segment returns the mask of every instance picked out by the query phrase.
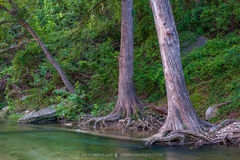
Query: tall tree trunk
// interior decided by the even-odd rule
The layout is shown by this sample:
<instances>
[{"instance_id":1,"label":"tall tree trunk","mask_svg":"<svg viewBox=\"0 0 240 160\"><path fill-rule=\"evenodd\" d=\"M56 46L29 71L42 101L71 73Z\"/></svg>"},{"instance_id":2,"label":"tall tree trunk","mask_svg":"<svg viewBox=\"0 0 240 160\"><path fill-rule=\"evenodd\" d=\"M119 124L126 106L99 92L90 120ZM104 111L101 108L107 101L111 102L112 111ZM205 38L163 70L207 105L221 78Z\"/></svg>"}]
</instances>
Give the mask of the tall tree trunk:
<instances>
[{"instance_id":1,"label":"tall tree trunk","mask_svg":"<svg viewBox=\"0 0 240 160\"><path fill-rule=\"evenodd\" d=\"M118 99L116 104L112 112L106 116L93 118L93 119L88 120L86 124L90 123L95 120L94 128L97 128L97 124L101 122L105 125L105 121L115 121L120 119L123 112L126 119L130 124L131 118L130 119L129 116L137 114L142 110L143 106L136 94L136 93L133 80L134 71L133 70L133 17L132 13L133 7L133 0L122 0L122 7L121 30L121 43L119 59L119 69L118 92ZM127 128L129 124L127 124L125 128Z\"/></svg>"},{"instance_id":2,"label":"tall tree trunk","mask_svg":"<svg viewBox=\"0 0 240 160\"><path fill-rule=\"evenodd\" d=\"M118 99L114 111L118 111L121 110L126 113L125 114L126 118L127 117L136 113L137 113L138 108L140 111L142 106L136 94L133 79L134 72L133 69L133 17L132 13L133 7L133 0L122 0L122 8L121 29L121 45L119 59L119 71L118 92Z\"/></svg>"},{"instance_id":3,"label":"tall tree trunk","mask_svg":"<svg viewBox=\"0 0 240 160\"><path fill-rule=\"evenodd\" d=\"M70 93L75 94L76 94L76 93L73 86L72 85L68 79L65 73L62 69L60 65L56 62L54 58L52 57L47 48L44 44L40 38L36 33L28 24L28 23L21 21L20 20L20 24L24 27L25 27L35 40L37 40L37 41L39 45L42 49L45 55L51 64L52 64L59 74L63 82Z\"/></svg>"},{"instance_id":4,"label":"tall tree trunk","mask_svg":"<svg viewBox=\"0 0 240 160\"><path fill-rule=\"evenodd\" d=\"M133 68L133 17L132 13L133 7L133 0L122 0L122 7L121 30L121 43L119 59L119 68L118 91L118 99L116 104L115 107L111 113L106 116L93 118L93 119L88 120L87 123L92 123L90 122L95 121L94 128L96 128L98 123L103 122L104 126L105 125L105 121L115 121L121 118L122 113L124 113L124 115L129 124L131 120L132 119L128 116L134 115L140 113L143 107L142 103L141 103L136 94L133 78L134 73ZM126 128L129 127L127 123Z\"/></svg>"},{"instance_id":5,"label":"tall tree trunk","mask_svg":"<svg viewBox=\"0 0 240 160\"><path fill-rule=\"evenodd\" d=\"M189 96L184 78L184 75L181 62L179 40L171 8L169 0L150 0L154 17L158 38L164 72L167 93L168 105L168 115L165 123L162 127L159 132L160 133L154 136L162 136L166 133L170 131L179 130L190 130L194 132L198 133L204 130L205 126L208 125L205 121L201 120L196 113L191 103Z\"/></svg>"}]
</instances>

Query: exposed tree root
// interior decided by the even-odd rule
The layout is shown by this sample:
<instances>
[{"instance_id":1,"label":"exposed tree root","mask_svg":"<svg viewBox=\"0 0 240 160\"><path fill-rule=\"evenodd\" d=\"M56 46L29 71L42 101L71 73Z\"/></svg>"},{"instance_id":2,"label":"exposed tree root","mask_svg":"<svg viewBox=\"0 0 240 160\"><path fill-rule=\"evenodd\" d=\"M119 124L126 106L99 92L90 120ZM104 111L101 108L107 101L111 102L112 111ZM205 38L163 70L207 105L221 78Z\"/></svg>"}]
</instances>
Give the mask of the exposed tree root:
<instances>
[{"instance_id":1,"label":"exposed tree root","mask_svg":"<svg viewBox=\"0 0 240 160\"><path fill-rule=\"evenodd\" d=\"M147 130L152 131L157 130L163 123L163 121L157 119L157 118L150 116L145 116L145 118L141 118L133 119L129 117L128 117L124 119L120 119L120 114L109 114L109 115L101 117L97 117L90 119L83 123L81 124L86 125L90 125L91 127L91 123L94 123L93 127L94 129L101 128L110 128L112 127L111 124L114 124L114 128L119 129L125 131L131 130L138 131L140 130L145 131Z\"/></svg>"},{"instance_id":2,"label":"exposed tree root","mask_svg":"<svg viewBox=\"0 0 240 160\"><path fill-rule=\"evenodd\" d=\"M209 141L211 140L209 136L207 134L199 133L195 133L189 130L175 130L177 131L173 131L169 132L167 136L158 137L156 136L151 137L147 140L146 145L149 146L153 144L153 143L157 143L170 145L174 145L178 144L179 145L183 145L191 143L202 144L203 141Z\"/></svg>"},{"instance_id":3,"label":"exposed tree root","mask_svg":"<svg viewBox=\"0 0 240 160\"><path fill-rule=\"evenodd\" d=\"M240 122L239 120L226 120L221 123L217 125L213 125L208 123L202 123L206 125L205 127L203 124L203 130L199 132L196 132L192 130L165 130L163 134L163 132L156 134L151 137L143 140L146 140L145 146L150 146L155 143L163 145L189 145L193 146L197 148L203 145L231 145L240 146L240 129L235 128L231 133L233 134L228 134L218 137L215 133L220 132L223 127L227 127L232 124ZM165 122L160 119L156 118L158 116L152 116L152 112L147 113L147 115L143 118L133 119L129 117L121 119L121 110L117 111L106 116L101 117L97 117L87 120L85 124L93 123L95 128L101 128L110 127L121 129L123 132L131 130L136 131L142 130L155 131ZM206 126L208 126L208 130L206 130Z\"/></svg>"},{"instance_id":4,"label":"exposed tree root","mask_svg":"<svg viewBox=\"0 0 240 160\"><path fill-rule=\"evenodd\" d=\"M152 110L154 110L162 114L167 115L167 110L162 107L162 108L155 106L151 104L148 104L149 108Z\"/></svg>"},{"instance_id":5,"label":"exposed tree root","mask_svg":"<svg viewBox=\"0 0 240 160\"><path fill-rule=\"evenodd\" d=\"M130 130L138 131L141 130L147 131L145 130L153 131L158 130L156 129L160 128L158 127L163 125L163 122L159 120L155 117L148 115L146 115L145 118L142 118L132 119L129 117L128 117L124 119L119 120L118 125L117 123L118 128L121 128L125 130L125 131Z\"/></svg>"},{"instance_id":6,"label":"exposed tree root","mask_svg":"<svg viewBox=\"0 0 240 160\"><path fill-rule=\"evenodd\" d=\"M108 126L107 125L106 122L111 121L116 121L120 119L120 111L117 111L119 112L108 114L110 115L99 117L95 117L90 119L85 122L84 121L84 125L87 125L92 123L93 121L94 123L93 127L95 130L98 126L99 123L102 129L103 126L104 127Z\"/></svg>"},{"instance_id":7,"label":"exposed tree root","mask_svg":"<svg viewBox=\"0 0 240 160\"><path fill-rule=\"evenodd\" d=\"M227 134L221 137L216 137L213 132L218 131L222 128L227 125L233 124L235 122L239 122L239 120L225 120L225 121L221 123L218 125L212 127L209 131L196 133L190 130L181 130L169 131L166 135L162 134L157 134L147 139L147 142L145 143L147 146L151 146L152 144L156 143L164 145L193 145L197 147L204 145L216 144L219 145L235 145L240 146L240 132L237 131L239 130L234 131L230 131L235 135L231 135Z\"/></svg>"},{"instance_id":8,"label":"exposed tree root","mask_svg":"<svg viewBox=\"0 0 240 160\"><path fill-rule=\"evenodd\" d=\"M225 126L235 122L239 122L239 120L235 120L227 119L225 120L219 124L212 127L209 132L215 132L215 131L219 130Z\"/></svg>"},{"instance_id":9,"label":"exposed tree root","mask_svg":"<svg viewBox=\"0 0 240 160\"><path fill-rule=\"evenodd\" d=\"M87 120L79 124L86 126L86 125L91 126L95 129L111 128L114 124L114 128L117 129L125 131L131 130L138 131L157 131L163 124L165 119L165 115L161 116L159 113L155 115L151 112L145 112L137 113L130 115L124 117L123 115L127 115L126 114L125 110L124 112L120 107L116 109L111 113L106 116L99 117L95 117Z\"/></svg>"},{"instance_id":10,"label":"exposed tree root","mask_svg":"<svg viewBox=\"0 0 240 160\"><path fill-rule=\"evenodd\" d=\"M146 131L147 130L153 131L159 129L162 125L166 115L158 112L152 112L149 107L146 107L146 105L143 105L136 95L135 92L126 92L130 95L125 95L119 96L116 105L111 113L105 116L99 117L95 117L85 121L79 125L89 126L93 126L94 129L113 128L113 127L116 129L125 131L129 130L133 130L137 131L142 130Z\"/></svg>"}]
</instances>

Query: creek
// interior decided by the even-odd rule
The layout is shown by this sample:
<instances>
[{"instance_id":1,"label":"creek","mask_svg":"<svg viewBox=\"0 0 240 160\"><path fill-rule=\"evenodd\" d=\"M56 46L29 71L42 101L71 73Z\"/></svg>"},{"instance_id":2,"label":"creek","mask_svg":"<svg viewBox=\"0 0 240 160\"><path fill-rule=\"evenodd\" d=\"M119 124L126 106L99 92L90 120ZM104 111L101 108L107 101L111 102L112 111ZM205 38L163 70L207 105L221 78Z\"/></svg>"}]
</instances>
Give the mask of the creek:
<instances>
[{"instance_id":1,"label":"creek","mask_svg":"<svg viewBox=\"0 0 240 160\"><path fill-rule=\"evenodd\" d=\"M190 147L168 146L158 146L156 145L150 148L145 148L143 143L126 140L121 140L90 135L63 130L55 125L52 127L48 127L52 125L19 125L15 122L12 121L0 120L0 160L106 160L118 159L127 160L207 160L205 159L214 160L240 160L240 149L238 148L218 146L206 146L196 149Z\"/></svg>"}]
</instances>

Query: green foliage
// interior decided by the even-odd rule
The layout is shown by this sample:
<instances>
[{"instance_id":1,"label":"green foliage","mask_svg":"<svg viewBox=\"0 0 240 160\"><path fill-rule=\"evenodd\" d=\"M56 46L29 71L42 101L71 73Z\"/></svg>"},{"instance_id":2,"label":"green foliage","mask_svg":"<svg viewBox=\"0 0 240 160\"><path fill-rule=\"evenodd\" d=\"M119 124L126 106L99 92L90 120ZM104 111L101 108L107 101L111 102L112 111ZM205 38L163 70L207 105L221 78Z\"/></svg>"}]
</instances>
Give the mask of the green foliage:
<instances>
[{"instance_id":1,"label":"green foliage","mask_svg":"<svg viewBox=\"0 0 240 160\"><path fill-rule=\"evenodd\" d=\"M5 107L5 104L1 102L0 105L0 110L3 110L1 109Z\"/></svg>"},{"instance_id":2,"label":"green foliage","mask_svg":"<svg viewBox=\"0 0 240 160\"><path fill-rule=\"evenodd\" d=\"M236 30L240 31L239 30L240 26L240 9L239 11L240 5L239 0L226 0L228 1L222 0L216 0L209 2L212 5L206 6L201 15L201 24L202 28L206 34L207 35L211 37L219 36L223 36L227 34Z\"/></svg>"},{"instance_id":3,"label":"green foliage","mask_svg":"<svg viewBox=\"0 0 240 160\"><path fill-rule=\"evenodd\" d=\"M115 100L113 101L108 103L98 104L93 104L93 107L91 113L92 116L105 116L110 112L111 112L114 107L116 103Z\"/></svg>"},{"instance_id":4,"label":"green foliage","mask_svg":"<svg viewBox=\"0 0 240 160\"><path fill-rule=\"evenodd\" d=\"M183 31L185 32L180 32L179 35L180 44L181 48L185 48L190 46L195 42L196 42L198 35L195 33L187 31Z\"/></svg>"},{"instance_id":5,"label":"green foliage","mask_svg":"<svg viewBox=\"0 0 240 160\"><path fill-rule=\"evenodd\" d=\"M186 9L181 5L179 1L175 1L174 5L175 4L176 5L174 11L173 9L174 18L176 22L175 22L177 26L178 31L182 32L185 31L191 31L196 32L201 34L201 28L199 28L201 22L200 21L200 16L202 11L202 7L199 7L195 8L195 7L190 9Z\"/></svg>"},{"instance_id":6,"label":"green foliage","mask_svg":"<svg viewBox=\"0 0 240 160\"><path fill-rule=\"evenodd\" d=\"M201 107L203 105L208 106L232 100L234 102L229 105L222 107L220 111L221 115L226 115L234 111L238 112L240 106L239 101L240 89L240 76L239 72L240 68L240 35L230 35L223 39L214 39L207 42L206 46L198 50L196 50L190 53L183 58L183 64L185 76L188 85L192 94L191 99L195 106L201 110L204 111L205 109ZM201 100L203 96L205 100ZM226 116L220 116L222 118Z\"/></svg>"},{"instance_id":7,"label":"green foliage","mask_svg":"<svg viewBox=\"0 0 240 160\"><path fill-rule=\"evenodd\" d=\"M145 94L150 95L153 91L157 89L159 93L158 92L158 96L163 96L165 93L165 84L163 74L163 69L160 61L160 57L157 40L155 36L152 36L144 42L142 46L137 49L136 49L134 57L135 60L134 65L134 77L135 83L137 90L140 94L147 95ZM151 43L155 40L156 40L155 43Z\"/></svg>"},{"instance_id":8,"label":"green foliage","mask_svg":"<svg viewBox=\"0 0 240 160\"><path fill-rule=\"evenodd\" d=\"M84 90L80 90L80 89L77 85L78 94L70 94L64 90L63 89L59 90L54 90L54 91L56 95L50 100L54 105L51 106L56 109L57 115L59 118L63 118L72 120L75 119L79 119L81 115L87 111L88 109L87 107L86 109L85 98L85 94Z\"/></svg>"},{"instance_id":9,"label":"green foliage","mask_svg":"<svg viewBox=\"0 0 240 160\"><path fill-rule=\"evenodd\" d=\"M72 95L61 89L64 85L58 73L47 60L36 42L32 42L17 51L0 54L0 79L7 75L9 76L5 95L12 112L19 112L26 109L35 110L52 105L56 108L59 117L64 117L68 119L78 119L80 114L89 113L95 116L108 114L114 106L116 101L118 82L118 57L120 49L121 28L121 1L109 0L99 4L99 0L41 0L37 1L23 0L17 0L19 18L23 19L28 22L45 43L51 53L67 74L72 84L76 83L78 95ZM200 114L204 111L206 106L231 99L235 101L219 112L227 115L233 108L237 109L239 105L237 101L239 84L239 34L239 13L240 3L236 0L207 0L196 6L195 1L171 0L175 20L179 34L181 47L185 48L194 43L199 35L205 35L214 39L209 41L205 47L187 54L183 59L183 64L185 76L190 92L190 98ZM159 51L159 47L151 9L147 0L134 1L134 83L139 97L144 97L146 101L155 102L166 97L164 76ZM0 49L7 48L24 40L33 38L20 25L13 23L0 25ZM16 20L0 9L0 21L7 20ZM8 1L2 2L9 9ZM237 34L225 36L232 32Z\"/></svg>"},{"instance_id":10,"label":"green foliage","mask_svg":"<svg viewBox=\"0 0 240 160\"><path fill-rule=\"evenodd\" d=\"M8 118L13 120L17 120L23 117L24 115L25 114L21 114L13 113L14 114L10 114L8 117Z\"/></svg>"},{"instance_id":11,"label":"green foliage","mask_svg":"<svg viewBox=\"0 0 240 160\"><path fill-rule=\"evenodd\" d=\"M187 55L183 60L183 65L186 66L185 69L185 74L187 75L191 75L190 83L191 82L198 82L202 80L208 80L213 77L217 77L222 76L224 72L228 73L223 75L226 76L233 76L237 74L238 74L238 72L240 61L240 57L239 53L240 49L239 47L240 37L238 36L231 36L231 34L228 38L224 39L216 39L208 41L205 47L200 49L196 51L194 51Z\"/></svg>"}]
</instances>

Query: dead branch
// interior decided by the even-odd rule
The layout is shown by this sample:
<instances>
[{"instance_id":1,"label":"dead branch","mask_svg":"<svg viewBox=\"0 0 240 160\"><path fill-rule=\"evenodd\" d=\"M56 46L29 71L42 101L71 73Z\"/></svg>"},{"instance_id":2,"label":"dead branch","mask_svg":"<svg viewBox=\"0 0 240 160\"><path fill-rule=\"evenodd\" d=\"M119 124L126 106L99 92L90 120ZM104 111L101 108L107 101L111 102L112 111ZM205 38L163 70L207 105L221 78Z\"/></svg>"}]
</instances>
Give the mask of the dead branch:
<instances>
[{"instance_id":1,"label":"dead branch","mask_svg":"<svg viewBox=\"0 0 240 160\"><path fill-rule=\"evenodd\" d=\"M12 12L2 5L0 3L0 9L4 10L10 14L12 15Z\"/></svg>"},{"instance_id":2,"label":"dead branch","mask_svg":"<svg viewBox=\"0 0 240 160\"><path fill-rule=\"evenodd\" d=\"M239 120L235 120L227 119L225 120L219 124L215 126L212 127L209 132L211 133L216 131L219 130L225 126L235 122L239 122Z\"/></svg>"},{"instance_id":3,"label":"dead branch","mask_svg":"<svg viewBox=\"0 0 240 160\"><path fill-rule=\"evenodd\" d=\"M5 49L0 50L0 54L11 51L14 51L19 49L25 45L31 42L36 41L37 40L26 40L28 41L24 41L18 45L15 45Z\"/></svg>"},{"instance_id":4,"label":"dead branch","mask_svg":"<svg viewBox=\"0 0 240 160\"><path fill-rule=\"evenodd\" d=\"M232 103L232 101L229 101L216 105L216 108L218 108L222 106L227 105L231 103Z\"/></svg>"},{"instance_id":5,"label":"dead branch","mask_svg":"<svg viewBox=\"0 0 240 160\"><path fill-rule=\"evenodd\" d=\"M14 23L18 21L2 21L1 20L0 25L7 23Z\"/></svg>"},{"instance_id":6,"label":"dead branch","mask_svg":"<svg viewBox=\"0 0 240 160\"><path fill-rule=\"evenodd\" d=\"M151 110L154 110L162 114L167 115L167 110L161 107L162 108L149 104L148 105Z\"/></svg>"}]
</instances>

